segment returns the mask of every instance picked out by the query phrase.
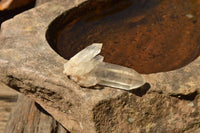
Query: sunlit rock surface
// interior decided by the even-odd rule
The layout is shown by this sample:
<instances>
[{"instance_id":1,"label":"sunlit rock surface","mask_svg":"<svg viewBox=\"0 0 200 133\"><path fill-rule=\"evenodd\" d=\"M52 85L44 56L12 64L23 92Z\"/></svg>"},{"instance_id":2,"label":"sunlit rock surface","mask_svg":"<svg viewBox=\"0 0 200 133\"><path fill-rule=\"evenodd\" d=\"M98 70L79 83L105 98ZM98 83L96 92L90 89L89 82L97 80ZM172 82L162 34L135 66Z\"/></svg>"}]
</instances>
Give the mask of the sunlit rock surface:
<instances>
[{"instance_id":1,"label":"sunlit rock surface","mask_svg":"<svg viewBox=\"0 0 200 133\"><path fill-rule=\"evenodd\" d=\"M115 89L108 87L104 87L104 89L89 89L80 87L67 78L63 71L63 65L67 61L56 53L49 45L45 37L45 34L49 24L59 15L66 10L76 6L74 0L70 3L65 3L65 6L55 2L50 2L23 13L2 24L0 38L0 81L18 91L28 96L39 104L52 116L67 129L73 133L95 133L101 132L105 133L116 132L122 133L133 132L169 132L174 133L178 132L191 133L199 133L200 129L199 125L200 121L200 89L199 85L200 77L200 57L181 69L165 72L149 74L144 76L148 84L140 89L135 89L131 91L123 91L119 89ZM168 5L161 3L161 6L166 8L172 12ZM169 22L173 22L174 17L168 16L171 18ZM183 1L179 0L180 6L187 6L182 5ZM156 34L158 29L153 28ZM199 18L196 24L199 26ZM200 28L194 28L194 32ZM167 33L163 33L164 38ZM189 23L188 26L193 27ZM72 49L69 49L66 54Z\"/></svg>"},{"instance_id":2,"label":"sunlit rock surface","mask_svg":"<svg viewBox=\"0 0 200 133\"><path fill-rule=\"evenodd\" d=\"M0 11L7 10L11 10L25 6L26 6L32 3L33 5L34 1L35 0L0 0Z\"/></svg>"},{"instance_id":3,"label":"sunlit rock surface","mask_svg":"<svg viewBox=\"0 0 200 133\"><path fill-rule=\"evenodd\" d=\"M137 88L143 85L144 85L145 81L143 77L138 73L135 70L121 66L109 63L107 63L103 62L103 56L99 55L98 55L101 51L102 45L104 44L98 43L94 43L81 51L71 58L68 62L64 64L64 73L68 75L72 79L80 85L82 86L89 87L96 85L96 84L109 86L126 90L129 90Z\"/></svg>"}]
</instances>

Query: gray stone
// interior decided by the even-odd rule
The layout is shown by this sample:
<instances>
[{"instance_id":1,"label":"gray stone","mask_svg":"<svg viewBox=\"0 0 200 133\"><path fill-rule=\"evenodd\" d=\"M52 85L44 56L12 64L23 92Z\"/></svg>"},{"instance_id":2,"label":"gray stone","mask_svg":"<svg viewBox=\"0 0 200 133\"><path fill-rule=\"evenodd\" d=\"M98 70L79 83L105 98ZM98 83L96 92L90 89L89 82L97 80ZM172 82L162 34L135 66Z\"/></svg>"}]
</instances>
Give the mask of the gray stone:
<instances>
[{"instance_id":1,"label":"gray stone","mask_svg":"<svg viewBox=\"0 0 200 133\"><path fill-rule=\"evenodd\" d=\"M45 34L49 24L59 15L66 10L78 5L82 1L74 1L67 3L61 3L51 2L47 3L25 12L17 16L10 20L3 23L0 36L0 81L14 89L28 96L39 104L59 122L67 129L72 132L86 132L90 133L97 132L145 132L191 132L198 131L200 127L200 99L199 90L200 72L199 68L200 64L200 57L188 65L180 69L168 72L143 75L148 83L139 89L127 92L122 90L106 87L102 89L88 88L83 88L67 78L63 73L63 64L67 62L53 50L46 41ZM133 124L126 120L132 118ZM192 101L194 106L187 105Z\"/></svg>"}]
</instances>

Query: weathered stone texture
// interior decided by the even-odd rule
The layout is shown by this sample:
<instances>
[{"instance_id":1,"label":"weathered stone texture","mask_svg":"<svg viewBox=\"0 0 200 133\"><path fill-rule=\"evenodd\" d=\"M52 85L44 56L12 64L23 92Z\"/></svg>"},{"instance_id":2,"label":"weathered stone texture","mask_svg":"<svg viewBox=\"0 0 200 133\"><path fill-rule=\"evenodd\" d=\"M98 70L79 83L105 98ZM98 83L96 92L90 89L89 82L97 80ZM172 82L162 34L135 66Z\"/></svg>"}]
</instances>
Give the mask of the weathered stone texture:
<instances>
[{"instance_id":1,"label":"weathered stone texture","mask_svg":"<svg viewBox=\"0 0 200 133\"><path fill-rule=\"evenodd\" d=\"M50 114L67 129L71 132L85 132L89 133L98 132L124 132L128 131L147 132L159 132L163 131L176 132L198 132L200 128L200 102L199 95L200 89L199 85L200 77L200 57L188 65L180 69L174 71L147 75L144 75L148 83L138 89L129 92L107 87L99 88L82 88L67 78L63 73L63 65L66 61L55 52L48 44L45 37L45 33L51 21L63 12L77 5L79 3L69 3L61 4L54 2L49 2L19 15L8 21L2 24L2 28L0 36L0 81L34 100L39 104Z\"/></svg>"},{"instance_id":2,"label":"weathered stone texture","mask_svg":"<svg viewBox=\"0 0 200 133\"><path fill-rule=\"evenodd\" d=\"M77 3L81 0L36 0L36 6L38 6L43 4L47 2L54 2L52 1L56 2L61 3L66 3L70 5L69 3Z\"/></svg>"},{"instance_id":3,"label":"weathered stone texture","mask_svg":"<svg viewBox=\"0 0 200 133\"><path fill-rule=\"evenodd\" d=\"M190 132L195 132L197 133L200 129L200 107L199 105L200 95L194 97L194 100L186 100L188 99L180 100L179 98L173 97L163 94L156 93L152 92L140 97L134 95L136 94L128 93L123 94L121 97L116 98L100 103L93 109L94 113L94 120L96 128L99 133L104 132L114 132L125 133L130 132L144 133L142 132L151 133L156 133L154 132L162 133L160 132L166 133L171 132L175 133Z\"/></svg>"},{"instance_id":4,"label":"weathered stone texture","mask_svg":"<svg viewBox=\"0 0 200 133\"><path fill-rule=\"evenodd\" d=\"M8 123L5 129L5 133L50 133L54 132L61 133L67 133L69 132L65 129L57 122L51 116L51 115L41 108L41 106L36 103L25 96L21 95L19 95L18 100L16 105L13 109Z\"/></svg>"},{"instance_id":5,"label":"weathered stone texture","mask_svg":"<svg viewBox=\"0 0 200 133\"><path fill-rule=\"evenodd\" d=\"M11 10L25 6L34 2L34 0L1 0L0 3L0 11L5 10Z\"/></svg>"},{"instance_id":6,"label":"weathered stone texture","mask_svg":"<svg viewBox=\"0 0 200 133\"><path fill-rule=\"evenodd\" d=\"M4 130L6 126L7 122L9 118L10 113L12 109L15 105L17 100L17 97L18 93L14 90L1 83L0 84L0 133L5 133Z\"/></svg>"}]
</instances>

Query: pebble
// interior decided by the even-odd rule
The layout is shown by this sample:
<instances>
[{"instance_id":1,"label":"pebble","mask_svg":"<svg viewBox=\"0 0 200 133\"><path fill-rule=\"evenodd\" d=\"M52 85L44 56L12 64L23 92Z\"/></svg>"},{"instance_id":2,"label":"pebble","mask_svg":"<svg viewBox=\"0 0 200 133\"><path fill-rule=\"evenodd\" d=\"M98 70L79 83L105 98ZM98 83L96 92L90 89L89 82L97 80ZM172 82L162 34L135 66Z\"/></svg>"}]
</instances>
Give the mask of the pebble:
<instances>
[{"instance_id":1,"label":"pebble","mask_svg":"<svg viewBox=\"0 0 200 133\"><path fill-rule=\"evenodd\" d=\"M128 118L129 123L131 123L132 125L133 121L133 118L129 117L131 118Z\"/></svg>"},{"instance_id":2,"label":"pebble","mask_svg":"<svg viewBox=\"0 0 200 133\"><path fill-rule=\"evenodd\" d=\"M190 19L194 17L192 14L186 14L186 17Z\"/></svg>"}]
</instances>

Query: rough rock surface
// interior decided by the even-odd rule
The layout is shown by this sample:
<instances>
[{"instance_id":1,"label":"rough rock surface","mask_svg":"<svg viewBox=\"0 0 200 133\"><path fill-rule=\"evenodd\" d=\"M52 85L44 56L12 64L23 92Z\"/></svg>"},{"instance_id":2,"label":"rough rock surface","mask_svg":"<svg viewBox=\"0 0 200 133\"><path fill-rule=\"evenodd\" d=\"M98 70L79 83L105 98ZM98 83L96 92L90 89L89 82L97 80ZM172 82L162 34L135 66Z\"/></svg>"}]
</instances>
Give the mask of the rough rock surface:
<instances>
[{"instance_id":1,"label":"rough rock surface","mask_svg":"<svg viewBox=\"0 0 200 133\"><path fill-rule=\"evenodd\" d=\"M38 0L36 0L36 6L41 5L47 2L50 2L55 1L59 3L69 3L69 2L73 0ZM76 2L81 1L79 0L75 0L72 1Z\"/></svg>"},{"instance_id":2,"label":"rough rock surface","mask_svg":"<svg viewBox=\"0 0 200 133\"><path fill-rule=\"evenodd\" d=\"M74 1L69 3L61 4L54 2L47 3L29 11L25 12L2 24L2 30L0 36L1 40L0 45L0 81L18 91L28 96L39 104L68 130L72 132L86 132L90 133L97 132L145 132L199 132L200 128L200 89L199 85L200 77L200 57L188 65L180 69L168 72L144 75L148 83L140 88L129 92L107 87L95 88L82 88L70 80L62 73L63 69L63 65L66 61L55 52L48 44L45 37L45 33L50 23L53 19L64 11L78 5L78 1Z\"/></svg>"},{"instance_id":3,"label":"rough rock surface","mask_svg":"<svg viewBox=\"0 0 200 133\"><path fill-rule=\"evenodd\" d=\"M34 2L36 0L1 0L0 3L0 11L5 10L12 10L17 8L22 7Z\"/></svg>"},{"instance_id":4,"label":"rough rock surface","mask_svg":"<svg viewBox=\"0 0 200 133\"><path fill-rule=\"evenodd\" d=\"M0 84L0 133L4 133L4 129L5 129L7 122L9 118L10 113L12 109L15 105L17 100L17 97L18 93L14 90L8 87L1 83Z\"/></svg>"},{"instance_id":5,"label":"rough rock surface","mask_svg":"<svg viewBox=\"0 0 200 133\"><path fill-rule=\"evenodd\" d=\"M25 96L23 95L19 95L18 98L16 106L12 109L11 115L9 119L9 121L5 129L5 133L56 133L67 133L69 132L65 129L57 122L52 118L50 114L41 108L41 106L36 103Z\"/></svg>"}]
</instances>

